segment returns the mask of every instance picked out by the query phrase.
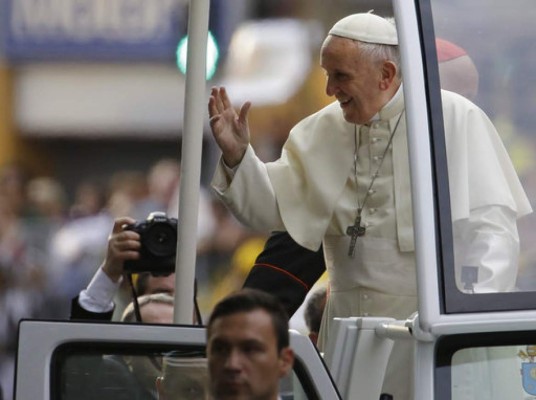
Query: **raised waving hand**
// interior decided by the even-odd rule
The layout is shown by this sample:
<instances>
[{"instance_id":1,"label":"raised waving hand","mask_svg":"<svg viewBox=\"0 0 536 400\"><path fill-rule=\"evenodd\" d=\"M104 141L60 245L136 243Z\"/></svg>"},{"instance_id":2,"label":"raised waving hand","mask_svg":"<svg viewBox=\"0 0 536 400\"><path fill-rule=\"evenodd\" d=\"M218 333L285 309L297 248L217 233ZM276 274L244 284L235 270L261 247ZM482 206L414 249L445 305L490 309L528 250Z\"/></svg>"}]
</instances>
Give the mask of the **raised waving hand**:
<instances>
[{"instance_id":1,"label":"raised waving hand","mask_svg":"<svg viewBox=\"0 0 536 400\"><path fill-rule=\"evenodd\" d=\"M250 102L244 103L238 112L233 108L228 96L224 87L214 87L211 90L208 106L211 130L216 141L222 152L222 156L225 163L228 167L234 167L240 163L246 151L249 141L249 130L247 117L251 104Z\"/></svg>"}]
</instances>

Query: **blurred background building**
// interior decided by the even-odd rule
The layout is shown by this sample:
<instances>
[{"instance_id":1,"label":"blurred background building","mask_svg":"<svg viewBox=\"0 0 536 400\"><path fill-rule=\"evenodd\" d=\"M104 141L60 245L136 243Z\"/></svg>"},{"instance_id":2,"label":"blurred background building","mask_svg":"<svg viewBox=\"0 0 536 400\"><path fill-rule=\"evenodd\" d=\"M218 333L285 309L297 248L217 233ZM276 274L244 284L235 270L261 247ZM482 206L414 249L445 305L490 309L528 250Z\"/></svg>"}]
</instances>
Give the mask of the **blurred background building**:
<instances>
[{"instance_id":1,"label":"blurred background building","mask_svg":"<svg viewBox=\"0 0 536 400\"><path fill-rule=\"evenodd\" d=\"M145 169L161 156L180 157L180 143L184 97L184 75L177 67L176 55L178 46L187 31L188 5L185 0L94 0L90 1L56 0L1 0L2 64L0 68L0 100L2 107L0 126L2 137L0 160L22 162L34 171L52 174L65 183L68 196L72 196L80 176L95 178L105 176L119 167ZM219 54L209 84L232 80L234 84L244 87L264 76L265 87L254 88L235 97L241 100L255 93L252 118L261 129L253 129L269 141L273 136L280 142L295 121L323 102L323 80L313 79L314 85L310 87L310 78L316 71L318 48L328 26L351 9L350 1L336 1L328 6L319 1L282 1L212 0L210 26ZM207 181L214 157L211 140L205 140L206 156L203 160L203 179ZM275 107L290 102L292 110ZM371 1L363 1L363 10L369 9ZM266 20L281 19L258 25L260 19Z\"/></svg>"}]
</instances>

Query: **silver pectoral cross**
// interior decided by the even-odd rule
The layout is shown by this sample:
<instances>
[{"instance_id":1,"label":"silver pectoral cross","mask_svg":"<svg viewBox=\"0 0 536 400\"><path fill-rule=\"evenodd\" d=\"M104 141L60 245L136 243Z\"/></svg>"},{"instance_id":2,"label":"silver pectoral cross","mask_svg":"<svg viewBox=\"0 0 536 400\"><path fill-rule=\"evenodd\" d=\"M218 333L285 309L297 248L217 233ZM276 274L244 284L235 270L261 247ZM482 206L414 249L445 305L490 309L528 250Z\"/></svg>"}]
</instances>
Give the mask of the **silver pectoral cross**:
<instances>
[{"instance_id":1,"label":"silver pectoral cross","mask_svg":"<svg viewBox=\"0 0 536 400\"><path fill-rule=\"evenodd\" d=\"M357 216L353 225L347 227L346 234L351 237L348 255L353 258L355 253L355 249L357 238L365 235L367 229L363 226L361 226L361 216L359 211Z\"/></svg>"}]
</instances>

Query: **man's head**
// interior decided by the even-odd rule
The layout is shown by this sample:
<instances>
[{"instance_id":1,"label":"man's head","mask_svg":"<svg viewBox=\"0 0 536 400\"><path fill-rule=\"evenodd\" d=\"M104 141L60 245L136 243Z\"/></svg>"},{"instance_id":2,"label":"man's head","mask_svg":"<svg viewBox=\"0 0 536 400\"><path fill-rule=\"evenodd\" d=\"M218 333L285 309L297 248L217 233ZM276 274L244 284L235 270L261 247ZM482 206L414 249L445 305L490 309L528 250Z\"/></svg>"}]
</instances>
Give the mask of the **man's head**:
<instances>
[{"instance_id":1,"label":"man's head","mask_svg":"<svg viewBox=\"0 0 536 400\"><path fill-rule=\"evenodd\" d=\"M207 350L211 392L215 400L230 399L264 399L269 400L278 398L279 380L291 370L295 356L289 346L288 317L282 305L270 294L252 289L243 289L228 296L217 304L212 313L207 326Z\"/></svg>"},{"instance_id":2,"label":"man's head","mask_svg":"<svg viewBox=\"0 0 536 400\"><path fill-rule=\"evenodd\" d=\"M170 355L163 356L162 376L158 377L156 381L156 386L159 400L209 400L208 387L208 377L207 362L206 358L193 358Z\"/></svg>"},{"instance_id":3,"label":"man's head","mask_svg":"<svg viewBox=\"0 0 536 400\"><path fill-rule=\"evenodd\" d=\"M138 301L142 322L146 323L161 324L173 324L173 311L174 299L169 294L163 293L152 293L154 294L145 295L138 297ZM131 302L125 309L122 315L121 321L126 322L136 322L136 320L134 304Z\"/></svg>"},{"instance_id":4,"label":"man's head","mask_svg":"<svg viewBox=\"0 0 536 400\"><path fill-rule=\"evenodd\" d=\"M323 287L314 291L308 300L305 307L304 314L304 319L307 327L309 331L309 337L316 345L318 337L322 318L327 298L327 287Z\"/></svg>"},{"instance_id":5,"label":"man's head","mask_svg":"<svg viewBox=\"0 0 536 400\"><path fill-rule=\"evenodd\" d=\"M444 89L456 92L473 101L477 97L479 82L479 73L472 59L464 49L457 45L444 39L436 38L436 45L441 86Z\"/></svg>"},{"instance_id":6,"label":"man's head","mask_svg":"<svg viewBox=\"0 0 536 400\"><path fill-rule=\"evenodd\" d=\"M370 121L394 95L401 83L400 66L400 60L397 35L394 24L385 19L370 13L350 15L337 22L330 31L322 46L321 53L321 66L326 72L327 77L326 92L329 96L335 96L339 102L346 120L351 123L362 124Z\"/></svg>"}]
</instances>

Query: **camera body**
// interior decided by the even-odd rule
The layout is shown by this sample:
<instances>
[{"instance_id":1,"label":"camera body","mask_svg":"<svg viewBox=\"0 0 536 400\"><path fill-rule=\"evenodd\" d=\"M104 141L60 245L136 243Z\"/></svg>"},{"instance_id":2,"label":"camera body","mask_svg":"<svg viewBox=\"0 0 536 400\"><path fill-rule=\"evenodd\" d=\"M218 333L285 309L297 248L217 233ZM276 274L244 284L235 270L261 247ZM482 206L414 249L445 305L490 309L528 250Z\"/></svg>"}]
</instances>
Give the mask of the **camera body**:
<instances>
[{"instance_id":1,"label":"camera body","mask_svg":"<svg viewBox=\"0 0 536 400\"><path fill-rule=\"evenodd\" d=\"M175 267L177 240L177 228L178 222L176 218L168 218L164 212L154 212L149 214L148 219L126 226L122 229L136 231L140 236L140 258L136 260L127 260L124 264L124 270L129 273L150 272L155 276L169 275L175 271Z\"/></svg>"}]
</instances>

